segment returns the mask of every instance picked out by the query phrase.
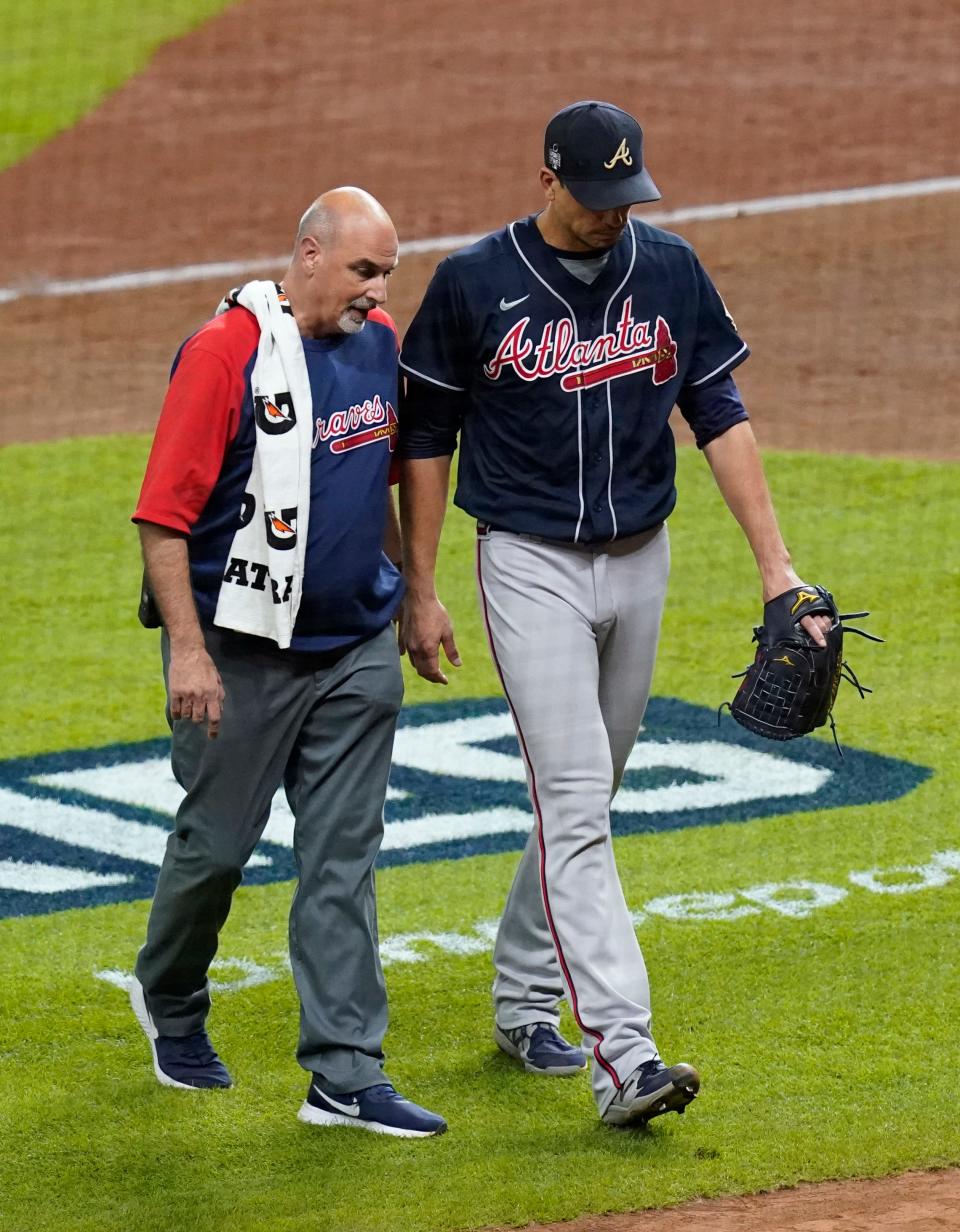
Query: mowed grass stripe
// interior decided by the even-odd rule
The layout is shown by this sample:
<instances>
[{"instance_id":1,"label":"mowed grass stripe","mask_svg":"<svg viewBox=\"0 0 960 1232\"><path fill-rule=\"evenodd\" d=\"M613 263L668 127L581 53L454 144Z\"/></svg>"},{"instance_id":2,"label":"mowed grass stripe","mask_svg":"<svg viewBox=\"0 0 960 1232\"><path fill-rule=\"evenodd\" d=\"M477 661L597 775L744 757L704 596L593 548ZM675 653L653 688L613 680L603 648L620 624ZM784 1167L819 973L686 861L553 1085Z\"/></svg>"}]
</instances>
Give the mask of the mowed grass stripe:
<instances>
[{"instance_id":1,"label":"mowed grass stripe","mask_svg":"<svg viewBox=\"0 0 960 1232\"><path fill-rule=\"evenodd\" d=\"M3 52L0 67L0 171L25 157L36 146L77 121L113 90L142 70L161 43L190 32L205 20L227 8L235 0L138 0L137 4L103 0L30 0L0 0L0 28L3 32Z\"/></svg>"}]
</instances>

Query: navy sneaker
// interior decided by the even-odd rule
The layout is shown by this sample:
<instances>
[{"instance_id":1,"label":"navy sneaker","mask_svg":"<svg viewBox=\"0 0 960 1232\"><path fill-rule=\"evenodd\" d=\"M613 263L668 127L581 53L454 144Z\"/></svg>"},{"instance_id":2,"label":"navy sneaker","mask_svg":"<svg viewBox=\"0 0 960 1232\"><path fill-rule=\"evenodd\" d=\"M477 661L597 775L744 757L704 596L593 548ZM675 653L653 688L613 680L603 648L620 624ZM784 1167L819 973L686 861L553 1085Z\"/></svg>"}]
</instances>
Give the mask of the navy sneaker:
<instances>
[{"instance_id":1,"label":"navy sneaker","mask_svg":"<svg viewBox=\"0 0 960 1232\"><path fill-rule=\"evenodd\" d=\"M658 1057L639 1066L630 1076L601 1115L602 1121L613 1126L641 1127L656 1116L673 1111L682 1114L689 1103L696 1097L700 1084L699 1074L695 1068L683 1063L667 1068Z\"/></svg>"},{"instance_id":2,"label":"navy sneaker","mask_svg":"<svg viewBox=\"0 0 960 1232\"><path fill-rule=\"evenodd\" d=\"M554 1025L548 1022L539 1022L516 1028L503 1028L495 1023L493 1033L493 1040L501 1050L513 1058L520 1061L528 1072L550 1076L570 1076L585 1070L587 1063L584 1053L562 1037Z\"/></svg>"},{"instance_id":3,"label":"navy sneaker","mask_svg":"<svg viewBox=\"0 0 960 1232\"><path fill-rule=\"evenodd\" d=\"M390 1083L386 1082L348 1093L334 1093L324 1089L319 1078L314 1074L305 1100L298 1112L298 1119L312 1125L357 1127L378 1133L402 1137L417 1138L442 1134L447 1131L447 1123L442 1117L426 1110L401 1096Z\"/></svg>"},{"instance_id":4,"label":"navy sneaker","mask_svg":"<svg viewBox=\"0 0 960 1232\"><path fill-rule=\"evenodd\" d=\"M232 1078L214 1049L205 1030L184 1037L164 1036L159 1034L146 1006L142 985L134 978L130 988L130 1001L138 1021L150 1043L155 1074L161 1085L182 1089L203 1089L228 1088L232 1086Z\"/></svg>"}]
</instances>

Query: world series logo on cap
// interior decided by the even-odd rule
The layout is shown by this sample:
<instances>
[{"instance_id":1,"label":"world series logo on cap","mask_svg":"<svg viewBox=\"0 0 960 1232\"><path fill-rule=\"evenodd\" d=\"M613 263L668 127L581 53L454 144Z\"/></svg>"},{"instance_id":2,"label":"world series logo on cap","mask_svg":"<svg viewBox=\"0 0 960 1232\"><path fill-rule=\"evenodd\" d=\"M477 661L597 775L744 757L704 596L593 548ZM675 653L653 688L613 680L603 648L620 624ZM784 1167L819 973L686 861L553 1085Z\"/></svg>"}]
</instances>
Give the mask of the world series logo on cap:
<instances>
[{"instance_id":1,"label":"world series logo on cap","mask_svg":"<svg viewBox=\"0 0 960 1232\"><path fill-rule=\"evenodd\" d=\"M558 171L561 164L561 155L557 143L554 143L548 152L548 161L550 168L554 171Z\"/></svg>"}]
</instances>

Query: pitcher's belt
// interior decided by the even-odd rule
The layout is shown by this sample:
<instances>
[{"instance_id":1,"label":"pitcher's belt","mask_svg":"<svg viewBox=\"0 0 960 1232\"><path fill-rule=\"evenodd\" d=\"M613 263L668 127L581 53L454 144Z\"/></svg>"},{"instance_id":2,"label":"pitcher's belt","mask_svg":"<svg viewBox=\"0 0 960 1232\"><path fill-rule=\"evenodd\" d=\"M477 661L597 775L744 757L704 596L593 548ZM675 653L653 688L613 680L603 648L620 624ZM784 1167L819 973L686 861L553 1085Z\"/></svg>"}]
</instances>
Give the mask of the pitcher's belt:
<instances>
[{"instance_id":1,"label":"pitcher's belt","mask_svg":"<svg viewBox=\"0 0 960 1232\"><path fill-rule=\"evenodd\" d=\"M484 538L492 532L509 534L523 540L555 547L587 552L615 555L627 554L644 546L652 540L664 526L663 522L659 522L653 526L635 534L601 542L583 543L556 539L523 532L516 532L499 525L477 521L477 534L479 538Z\"/></svg>"}]
</instances>

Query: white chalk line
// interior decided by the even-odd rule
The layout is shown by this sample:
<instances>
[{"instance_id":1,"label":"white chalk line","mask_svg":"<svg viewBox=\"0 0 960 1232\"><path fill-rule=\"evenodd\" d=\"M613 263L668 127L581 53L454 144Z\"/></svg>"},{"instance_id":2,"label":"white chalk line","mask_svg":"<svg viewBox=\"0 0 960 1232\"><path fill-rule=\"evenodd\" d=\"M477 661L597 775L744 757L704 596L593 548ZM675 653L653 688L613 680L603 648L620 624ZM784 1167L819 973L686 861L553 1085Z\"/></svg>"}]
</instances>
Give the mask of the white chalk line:
<instances>
[{"instance_id":1,"label":"white chalk line","mask_svg":"<svg viewBox=\"0 0 960 1232\"><path fill-rule=\"evenodd\" d=\"M696 221L713 221L766 214L923 196L960 191L960 176L954 176L823 191L765 197L734 202L710 204L643 214L644 220L658 226ZM54 297L104 293L192 282L213 278L232 278L285 267L290 256L283 254L279 256L256 258L239 261L205 263L158 269L135 271L90 278L29 283L19 286L0 287L0 305L26 297ZM451 251L476 242L486 233L472 233L411 240L401 243L401 255Z\"/></svg>"}]
</instances>

